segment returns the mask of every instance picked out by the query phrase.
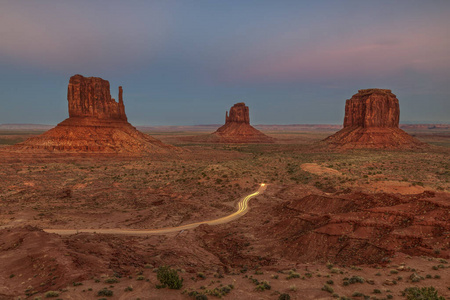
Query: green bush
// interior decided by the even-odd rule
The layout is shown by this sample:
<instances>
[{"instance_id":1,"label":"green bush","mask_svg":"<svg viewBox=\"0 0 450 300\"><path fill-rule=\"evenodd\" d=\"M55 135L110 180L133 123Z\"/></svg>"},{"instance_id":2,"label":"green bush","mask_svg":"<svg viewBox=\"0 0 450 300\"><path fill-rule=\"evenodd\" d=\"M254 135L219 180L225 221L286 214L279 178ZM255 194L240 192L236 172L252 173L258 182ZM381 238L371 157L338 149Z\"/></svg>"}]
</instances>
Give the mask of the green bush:
<instances>
[{"instance_id":1,"label":"green bush","mask_svg":"<svg viewBox=\"0 0 450 300\"><path fill-rule=\"evenodd\" d=\"M289 294L284 293L280 295L278 299L279 300L290 300L291 298Z\"/></svg>"},{"instance_id":2,"label":"green bush","mask_svg":"<svg viewBox=\"0 0 450 300\"><path fill-rule=\"evenodd\" d=\"M412 288L407 288L402 292L403 296L406 296L407 300L445 300L445 298L441 296L438 296L437 292L434 287L425 287L421 288L415 287L410 287Z\"/></svg>"},{"instance_id":3,"label":"green bush","mask_svg":"<svg viewBox=\"0 0 450 300\"><path fill-rule=\"evenodd\" d=\"M161 283L161 284L166 286L170 288L171 289L179 289L182 287L183 279L179 277L177 271L167 266L160 266L162 267L158 268L157 274L157 278Z\"/></svg>"}]
</instances>

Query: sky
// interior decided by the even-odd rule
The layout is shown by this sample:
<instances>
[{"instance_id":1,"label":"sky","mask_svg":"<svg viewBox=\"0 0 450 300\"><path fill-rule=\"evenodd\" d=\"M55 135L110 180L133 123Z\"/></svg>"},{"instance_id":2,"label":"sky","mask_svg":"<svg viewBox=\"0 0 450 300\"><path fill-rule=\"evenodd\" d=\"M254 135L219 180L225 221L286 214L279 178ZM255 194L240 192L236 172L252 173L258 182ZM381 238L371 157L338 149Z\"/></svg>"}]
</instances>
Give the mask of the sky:
<instances>
[{"instance_id":1,"label":"sky","mask_svg":"<svg viewBox=\"0 0 450 300\"><path fill-rule=\"evenodd\" d=\"M0 0L0 124L13 123L56 124L68 117L67 86L71 76L77 74L100 77L110 82L112 96L117 99L119 85L123 86L125 107L129 122L135 125L191 125L224 123L225 113L236 102L245 102L250 108L251 124L343 124L345 101L360 89L373 88L390 88L400 101L400 123L450 123L450 1L446 0L366 0L270 1L258 0L128 1L100 0L46 1Z\"/></svg>"}]
</instances>

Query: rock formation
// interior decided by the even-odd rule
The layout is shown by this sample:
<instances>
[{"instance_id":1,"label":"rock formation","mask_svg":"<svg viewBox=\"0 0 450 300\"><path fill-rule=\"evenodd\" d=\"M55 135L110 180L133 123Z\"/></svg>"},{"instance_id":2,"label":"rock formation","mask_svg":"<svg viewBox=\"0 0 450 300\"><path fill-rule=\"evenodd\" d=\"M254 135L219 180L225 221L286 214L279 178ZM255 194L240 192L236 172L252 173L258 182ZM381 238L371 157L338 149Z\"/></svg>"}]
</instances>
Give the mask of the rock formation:
<instances>
[{"instance_id":1,"label":"rock formation","mask_svg":"<svg viewBox=\"0 0 450 300\"><path fill-rule=\"evenodd\" d=\"M249 114L249 110L248 106L245 105L245 103L238 103L231 107L229 115L226 111L225 124L233 122L237 123L241 123L250 124Z\"/></svg>"},{"instance_id":2,"label":"rock formation","mask_svg":"<svg viewBox=\"0 0 450 300\"><path fill-rule=\"evenodd\" d=\"M75 75L70 78L67 95L68 99L69 118L60 123L54 128L39 136L31 138L22 143L12 146L17 150L34 150L94 153L161 153L167 153L178 149L173 146L167 145L156 139L139 131L128 122L126 117L122 94L123 90L119 86L119 103L111 98L109 82L98 77L84 77L80 75Z\"/></svg>"},{"instance_id":3,"label":"rock formation","mask_svg":"<svg viewBox=\"0 0 450 300\"><path fill-rule=\"evenodd\" d=\"M118 120L127 121L122 95L124 91L120 85L119 89L119 100L118 104L114 99L111 98L109 81L94 77L87 78L80 75L75 75L70 78L68 88L69 117L92 117L100 119Z\"/></svg>"},{"instance_id":4,"label":"rock formation","mask_svg":"<svg viewBox=\"0 0 450 300\"><path fill-rule=\"evenodd\" d=\"M351 99L346 100L344 123L344 128L326 139L325 140L330 146L344 149L359 148L415 148L424 146L425 144L412 137L399 128L399 118L400 112L398 100L391 90L385 89L366 89L359 90L357 94L353 95Z\"/></svg>"},{"instance_id":5,"label":"rock formation","mask_svg":"<svg viewBox=\"0 0 450 300\"><path fill-rule=\"evenodd\" d=\"M270 143L275 142L273 138L267 136L261 132L250 125L249 110L248 106L245 105L245 103L236 103L230 110L229 115L226 111L225 120L225 124L219 128L212 135L217 138L218 138L218 142L229 143Z\"/></svg>"}]
</instances>

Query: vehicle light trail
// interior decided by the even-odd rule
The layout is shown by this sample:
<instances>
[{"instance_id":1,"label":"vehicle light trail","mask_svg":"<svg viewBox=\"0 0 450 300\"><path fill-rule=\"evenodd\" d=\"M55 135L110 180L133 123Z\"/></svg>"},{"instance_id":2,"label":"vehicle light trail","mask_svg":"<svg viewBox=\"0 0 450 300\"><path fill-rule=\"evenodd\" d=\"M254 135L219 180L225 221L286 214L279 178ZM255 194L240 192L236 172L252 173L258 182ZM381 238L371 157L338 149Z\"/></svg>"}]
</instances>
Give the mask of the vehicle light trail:
<instances>
[{"instance_id":1,"label":"vehicle light trail","mask_svg":"<svg viewBox=\"0 0 450 300\"><path fill-rule=\"evenodd\" d=\"M146 230L113 228L114 229L45 229L42 230L49 233L55 233L61 235L70 235L80 233L92 233L107 234L130 235L151 235L164 234L173 232L177 232L198 227L200 224L217 225L227 223L240 217L244 215L249 209L248 204L251 198L255 197L259 195L265 191L267 187L266 184L262 183L257 191L253 193L242 198L238 203L238 210L230 215L220 218L212 220L198 222L180 226L174 227L167 227L163 228Z\"/></svg>"}]
</instances>

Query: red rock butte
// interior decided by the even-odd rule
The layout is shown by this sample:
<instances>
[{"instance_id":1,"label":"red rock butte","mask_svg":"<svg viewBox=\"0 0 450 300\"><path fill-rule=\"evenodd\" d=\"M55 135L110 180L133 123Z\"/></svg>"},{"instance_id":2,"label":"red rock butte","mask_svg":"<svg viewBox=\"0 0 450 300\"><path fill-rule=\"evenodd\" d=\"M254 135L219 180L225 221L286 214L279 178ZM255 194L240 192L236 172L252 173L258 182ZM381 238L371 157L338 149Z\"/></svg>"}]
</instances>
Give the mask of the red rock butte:
<instances>
[{"instance_id":1,"label":"red rock butte","mask_svg":"<svg viewBox=\"0 0 450 300\"><path fill-rule=\"evenodd\" d=\"M37 137L33 137L12 147L16 150L40 150L58 152L103 153L122 153L126 154L139 153L168 153L178 148L167 145L156 139L139 131L127 121L123 99L123 89L119 86L119 103L111 98L109 81L96 77L84 77L80 75L75 75L70 78L67 93L68 102L69 118L60 123L54 128Z\"/></svg>"},{"instance_id":2,"label":"red rock butte","mask_svg":"<svg viewBox=\"0 0 450 300\"><path fill-rule=\"evenodd\" d=\"M212 135L219 138L219 142L226 143L270 143L275 142L273 138L267 136L261 132L250 125L249 110L248 106L245 105L245 103L236 103L230 110L229 115L226 111L225 124L219 128Z\"/></svg>"},{"instance_id":3,"label":"red rock butte","mask_svg":"<svg viewBox=\"0 0 450 300\"><path fill-rule=\"evenodd\" d=\"M399 117L400 115L399 102L395 95L389 89L366 89L359 90L357 94L353 95L351 99L346 100L345 110L344 125L343 129L325 139L330 146L345 149L360 148L391 149L414 148L419 148L426 145L411 136L399 128Z\"/></svg>"}]
</instances>

